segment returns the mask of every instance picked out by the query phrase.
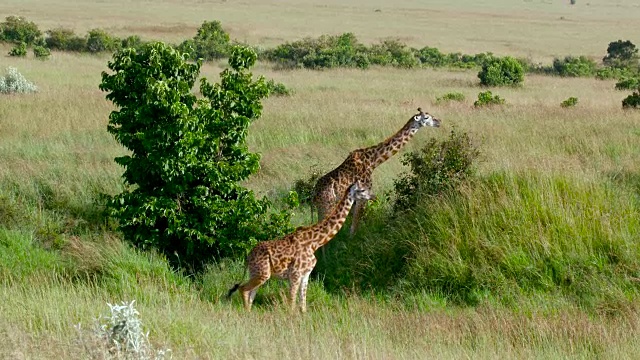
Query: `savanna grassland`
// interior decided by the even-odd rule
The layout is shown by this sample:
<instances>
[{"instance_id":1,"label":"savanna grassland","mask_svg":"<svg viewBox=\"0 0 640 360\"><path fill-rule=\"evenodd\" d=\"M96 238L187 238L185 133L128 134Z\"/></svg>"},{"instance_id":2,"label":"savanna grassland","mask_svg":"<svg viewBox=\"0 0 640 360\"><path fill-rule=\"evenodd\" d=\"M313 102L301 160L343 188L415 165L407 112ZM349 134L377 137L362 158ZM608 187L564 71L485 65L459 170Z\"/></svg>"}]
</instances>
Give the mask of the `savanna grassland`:
<instances>
[{"instance_id":1,"label":"savanna grassland","mask_svg":"<svg viewBox=\"0 0 640 360\"><path fill-rule=\"evenodd\" d=\"M121 169L112 159L125 152L105 129L113 106L97 87L110 56L54 52L48 61L0 56L0 70L12 65L40 88L35 95L0 95L0 359L86 359L93 340L73 325L88 329L109 303L134 300L153 344L172 349L174 358L232 359L634 358L640 351L637 333L640 323L640 111L622 110L621 101L629 92L614 90L615 81L527 74L523 87L490 89L507 100L507 105L477 109L471 104L481 90L475 70L371 68L323 70L281 70L261 61L252 72L281 82L295 91L294 96L265 99L263 116L250 127L249 148L262 154L261 171L246 184L258 194L276 198L315 169L327 171L338 165L351 150L375 144L399 129L420 106L443 120L441 128L423 128L401 153L418 150L432 138L445 139L452 130L468 133L482 154L474 181L455 194L426 200L405 218L386 219L374 213L352 240L342 233L329 245L310 286L308 314L291 315L283 304L285 284L274 281L260 290L253 313L243 312L239 299L224 300L227 289L243 277L242 261L226 260L193 278L173 271L159 255L132 250L101 212L101 194L114 194L122 190ZM490 52L548 62L555 56L585 55L600 61L609 42L624 38L639 44L636 19L640 18L640 5L621 1L561 2L492 0L488 1L383 1L116 1L102 2L7 0L0 5L0 15L23 15L44 29L65 26L82 33L97 26L117 35L138 34L144 38L176 42L192 36L203 20L220 20L233 38L266 48L307 36L353 32L366 44L393 37L413 46L431 45L448 52ZM389 192L397 175L405 169L398 154L375 171L375 193ZM201 75L215 81L225 62L205 63ZM465 102L437 103L436 98L452 91L465 94ZM297 224L309 223L308 208L299 208L294 219ZM559 103L572 96L580 99L577 107L563 108ZM0 45L0 53L6 54L11 47Z\"/></svg>"}]
</instances>

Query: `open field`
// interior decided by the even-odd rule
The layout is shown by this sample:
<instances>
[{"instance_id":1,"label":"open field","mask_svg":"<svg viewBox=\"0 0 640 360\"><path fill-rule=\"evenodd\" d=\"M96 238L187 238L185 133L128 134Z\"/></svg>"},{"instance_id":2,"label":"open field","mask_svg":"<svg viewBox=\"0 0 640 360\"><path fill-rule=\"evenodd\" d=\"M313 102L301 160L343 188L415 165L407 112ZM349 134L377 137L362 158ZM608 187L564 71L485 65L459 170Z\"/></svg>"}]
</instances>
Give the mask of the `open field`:
<instances>
[{"instance_id":1,"label":"open field","mask_svg":"<svg viewBox=\"0 0 640 360\"><path fill-rule=\"evenodd\" d=\"M385 0L365 1L350 1L274 0L260 1L192 0L186 1L166 0L149 2L145 1L115 0L106 2L63 0L53 2L38 0L5 0L0 6L0 14L22 15L35 22L44 30L62 26L73 29L80 35L93 28L103 28L116 35L137 34L146 38L177 42L192 36L204 20L219 19L233 38L256 45L271 46L307 36L353 32L364 42L374 42L387 38L398 38L403 42L416 47L434 46L443 51L471 53L490 51L500 55L528 56L537 61L550 61L554 56L575 55L587 55L601 59L608 43L620 39L628 39L636 43L640 42L634 20L640 17L640 5L634 2L615 0L588 1L580 0L573 6L567 1L517 0L470 1L466 0L449 1L445 0L430 1L406 0L394 1L392 6Z\"/></svg>"},{"instance_id":2,"label":"open field","mask_svg":"<svg viewBox=\"0 0 640 360\"><path fill-rule=\"evenodd\" d=\"M529 75L521 88L490 89L507 100L507 106L475 110L472 104L480 90L476 71L376 68L367 70L279 71L261 62L253 71L293 88L295 95L265 99L263 116L250 127L250 150L262 153L262 170L246 184L260 194L275 197L316 168L326 171L339 164L349 151L377 143L402 126L419 105L444 121L441 129L423 128L401 153L376 170L374 192L385 193L403 168L401 154L421 148L432 136L443 140L452 129L469 133L482 151L477 188L466 189L460 197L425 204L427 211L408 220L405 235L402 221L372 221L376 228L355 239L366 247L389 246L399 240L426 246L412 254L405 279L419 279L437 240L505 252L511 261L477 265L498 286L480 294L476 305L459 304L426 287L406 290L406 282L368 292L348 283L386 266L342 236L328 245L330 263L322 263L310 287L308 315L290 315L282 303L284 285L275 281L259 291L254 313L243 312L238 298L226 302L221 296L244 275L240 261L222 262L195 279L172 272L161 258L127 248L95 206L101 193L116 194L121 188L120 169L112 160L124 151L105 130L112 107L97 85L110 57L55 53L48 62L0 56L0 70L12 65L40 88L38 94L0 97L0 359L87 359L88 334L79 335L72 325L80 323L86 330L109 303L134 300L154 345L171 348L175 359L294 359L539 358L630 359L640 352L637 332L640 325L640 247L636 243L640 229L640 111L622 111L621 101L629 92L614 90L614 81ZM207 1L121 1L95 2L8 0L0 4L0 13L24 15L44 29L60 26L73 27L78 34L97 26L119 35L139 34L147 38L178 41L192 36L203 20L220 19L233 38L266 47L307 36L352 31L367 43L394 36L414 46L431 45L446 51L476 52L489 51L549 61L554 55L587 55L601 59L609 42L622 38L638 43L636 24L640 6L623 1L580 1L574 6L559 2L494 0L485 2L401 1L392 7L383 1L356 2L266 1L261 2ZM528 251L535 255L538 247L551 254L549 268L574 274L562 283L544 283L546 272L522 260ZM436 98L454 90L467 96L463 103L436 104ZM518 274L532 274L544 284L532 290L519 282ZM225 63L204 64L202 75L214 81ZM491 278L490 268L504 266L507 280ZM560 103L572 95L580 99L576 108L560 108ZM309 223L306 207L295 216L296 223ZM343 248L356 259L338 263ZM421 228L427 224L443 225L436 232ZM9 47L0 45L0 53L7 54ZM366 269L348 267L366 263Z\"/></svg>"}]
</instances>

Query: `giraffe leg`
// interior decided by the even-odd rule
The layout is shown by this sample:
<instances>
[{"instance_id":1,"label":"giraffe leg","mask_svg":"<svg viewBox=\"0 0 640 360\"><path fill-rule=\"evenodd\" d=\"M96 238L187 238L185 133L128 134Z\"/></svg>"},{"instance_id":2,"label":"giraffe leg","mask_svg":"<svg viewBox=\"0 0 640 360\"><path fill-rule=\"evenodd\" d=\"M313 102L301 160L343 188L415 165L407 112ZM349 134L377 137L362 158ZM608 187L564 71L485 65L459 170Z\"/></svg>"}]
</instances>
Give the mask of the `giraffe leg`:
<instances>
[{"instance_id":1,"label":"giraffe leg","mask_svg":"<svg viewBox=\"0 0 640 360\"><path fill-rule=\"evenodd\" d=\"M350 229L350 235L353 236L356 232L359 221L362 214L363 209L367 201L357 200L356 201L352 208L352 219Z\"/></svg>"},{"instance_id":2,"label":"giraffe leg","mask_svg":"<svg viewBox=\"0 0 640 360\"><path fill-rule=\"evenodd\" d=\"M245 310L250 311L258 287L265 283L269 277L253 277L245 284L240 286L240 289L239 289L243 299Z\"/></svg>"},{"instance_id":3,"label":"giraffe leg","mask_svg":"<svg viewBox=\"0 0 640 360\"><path fill-rule=\"evenodd\" d=\"M306 313L306 296L309 277L311 273L310 269L306 274L304 274L301 280L300 288L299 292L300 300L300 304L302 313Z\"/></svg>"},{"instance_id":4,"label":"giraffe leg","mask_svg":"<svg viewBox=\"0 0 640 360\"><path fill-rule=\"evenodd\" d=\"M290 286L289 299L289 304L292 311L295 310L296 306L296 302L297 296L296 296L300 287L302 278L300 274L294 273L296 274L291 274L289 278Z\"/></svg>"}]
</instances>

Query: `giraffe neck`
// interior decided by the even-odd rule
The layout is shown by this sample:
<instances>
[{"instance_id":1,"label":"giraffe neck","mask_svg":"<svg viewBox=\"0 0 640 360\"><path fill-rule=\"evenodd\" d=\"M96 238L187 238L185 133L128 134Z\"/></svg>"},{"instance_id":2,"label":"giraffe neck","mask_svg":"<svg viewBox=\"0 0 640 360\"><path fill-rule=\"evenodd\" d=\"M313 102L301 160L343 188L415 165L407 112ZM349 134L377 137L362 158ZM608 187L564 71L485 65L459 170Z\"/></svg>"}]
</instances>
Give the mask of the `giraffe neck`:
<instances>
[{"instance_id":1,"label":"giraffe neck","mask_svg":"<svg viewBox=\"0 0 640 360\"><path fill-rule=\"evenodd\" d=\"M311 236L309 244L314 251L329 242L338 232L341 228L354 202L354 201L349 195L349 191L347 191L341 200L323 220L311 228Z\"/></svg>"},{"instance_id":2,"label":"giraffe neck","mask_svg":"<svg viewBox=\"0 0 640 360\"><path fill-rule=\"evenodd\" d=\"M412 119L395 134L377 145L367 149L367 157L371 162L370 167L375 168L387 160L395 154L416 134L420 127L415 125L415 121Z\"/></svg>"}]
</instances>

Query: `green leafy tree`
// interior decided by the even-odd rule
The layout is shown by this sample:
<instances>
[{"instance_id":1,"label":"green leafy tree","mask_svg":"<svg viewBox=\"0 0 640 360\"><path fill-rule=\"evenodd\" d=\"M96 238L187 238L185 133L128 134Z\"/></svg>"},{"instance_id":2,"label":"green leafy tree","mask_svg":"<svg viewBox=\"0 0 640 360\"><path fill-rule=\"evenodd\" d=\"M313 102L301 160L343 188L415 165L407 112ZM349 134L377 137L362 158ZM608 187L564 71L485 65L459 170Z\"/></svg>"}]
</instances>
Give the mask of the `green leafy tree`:
<instances>
[{"instance_id":1,"label":"green leafy tree","mask_svg":"<svg viewBox=\"0 0 640 360\"><path fill-rule=\"evenodd\" d=\"M507 56L502 58L495 58L486 61L483 65L481 70L478 74L481 85L488 86L520 85L524 80L524 70L521 63L515 58Z\"/></svg>"},{"instance_id":2,"label":"green leafy tree","mask_svg":"<svg viewBox=\"0 0 640 360\"><path fill-rule=\"evenodd\" d=\"M201 62L187 63L187 55L162 43L148 43L138 49L128 48L117 51L108 65L113 74L103 73L100 87L119 108L111 113L108 130L132 154L115 158L116 162L125 168L123 176L127 188L111 198L108 207L126 238L140 248L155 247L165 254L173 264L185 266L193 271L199 270L205 262L218 257L242 255L259 240L280 236L290 230L290 212L269 213L270 203L267 198L257 199L253 192L239 184L259 170L259 155L248 151L246 142L247 130L252 121L260 117L262 109L261 99L269 94L263 77L254 80L248 69L256 62L256 53L244 47L234 47L229 62L230 68L220 73L220 83L211 84L205 79L201 80L200 91L203 98L197 99L191 90L199 74Z\"/></svg>"}]
</instances>

